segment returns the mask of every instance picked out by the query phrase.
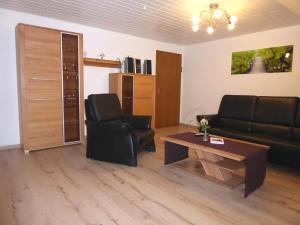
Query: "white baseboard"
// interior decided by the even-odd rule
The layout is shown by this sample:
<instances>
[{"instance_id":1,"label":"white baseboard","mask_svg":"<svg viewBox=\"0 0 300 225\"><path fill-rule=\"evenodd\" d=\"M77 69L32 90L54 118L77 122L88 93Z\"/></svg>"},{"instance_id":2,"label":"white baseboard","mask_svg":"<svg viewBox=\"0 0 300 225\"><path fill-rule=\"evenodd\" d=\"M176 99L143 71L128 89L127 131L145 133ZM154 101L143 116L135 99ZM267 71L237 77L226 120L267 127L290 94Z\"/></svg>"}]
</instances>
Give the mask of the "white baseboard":
<instances>
[{"instance_id":1,"label":"white baseboard","mask_svg":"<svg viewBox=\"0 0 300 225\"><path fill-rule=\"evenodd\" d=\"M12 145L0 146L0 150L6 150L17 149L21 149L21 145L19 144L15 144L17 145Z\"/></svg>"},{"instance_id":2,"label":"white baseboard","mask_svg":"<svg viewBox=\"0 0 300 225\"><path fill-rule=\"evenodd\" d=\"M193 128L197 128L197 126L183 123L180 123L181 127L182 126Z\"/></svg>"}]
</instances>

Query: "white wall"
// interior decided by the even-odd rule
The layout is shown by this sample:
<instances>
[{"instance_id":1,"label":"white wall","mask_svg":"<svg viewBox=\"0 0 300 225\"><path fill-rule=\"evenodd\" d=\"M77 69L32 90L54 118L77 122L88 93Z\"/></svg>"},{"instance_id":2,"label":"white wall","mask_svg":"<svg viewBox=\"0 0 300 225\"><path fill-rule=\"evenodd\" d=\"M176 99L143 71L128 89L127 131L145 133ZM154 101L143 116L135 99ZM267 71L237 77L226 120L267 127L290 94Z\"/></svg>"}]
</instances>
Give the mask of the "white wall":
<instances>
[{"instance_id":1,"label":"white wall","mask_svg":"<svg viewBox=\"0 0 300 225\"><path fill-rule=\"evenodd\" d=\"M184 53L182 95L181 122L192 124L196 124L195 115L203 113L216 113L218 109L221 99L224 94L244 94L255 95L278 96L300 96L300 26L295 26L262 32L231 38L209 42L187 46L185 46ZM250 50L269 47L283 46L284 45L294 45L293 71L289 73L238 75L231 75L231 58L232 52L237 51Z\"/></svg>"},{"instance_id":2,"label":"white wall","mask_svg":"<svg viewBox=\"0 0 300 225\"><path fill-rule=\"evenodd\" d=\"M160 50L181 53L183 52L183 47L176 45L155 41L140 38L128 35L103 30L81 25L33 15L13 11L0 8L0 146L20 144L19 133L18 107L17 88L17 83L15 45L15 26L19 23L24 23L53 28L83 33L84 37L84 51L87 52L87 57L95 57L100 53L105 53L107 59L123 58L128 55L136 58L147 59L151 59L153 63L152 71L155 71L155 58L156 50ZM103 93L108 92L108 73L118 71L118 69L88 67L84 67L84 93L85 97L91 93Z\"/></svg>"}]
</instances>

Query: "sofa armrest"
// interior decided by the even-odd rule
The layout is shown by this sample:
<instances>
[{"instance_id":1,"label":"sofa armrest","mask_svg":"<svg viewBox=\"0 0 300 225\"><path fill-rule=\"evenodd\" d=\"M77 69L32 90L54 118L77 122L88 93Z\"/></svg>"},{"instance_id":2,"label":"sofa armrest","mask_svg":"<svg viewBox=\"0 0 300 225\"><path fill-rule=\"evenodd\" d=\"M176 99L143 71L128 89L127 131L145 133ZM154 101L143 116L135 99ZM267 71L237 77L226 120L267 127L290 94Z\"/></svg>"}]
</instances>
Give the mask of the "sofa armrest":
<instances>
[{"instance_id":1,"label":"sofa armrest","mask_svg":"<svg viewBox=\"0 0 300 225\"><path fill-rule=\"evenodd\" d=\"M136 115L125 115L123 121L131 125L133 128L138 129L150 129L151 127L152 116Z\"/></svg>"},{"instance_id":2,"label":"sofa armrest","mask_svg":"<svg viewBox=\"0 0 300 225\"><path fill-rule=\"evenodd\" d=\"M133 166L136 166L137 160L136 162L138 143L135 135L133 132L132 128L129 124L121 122L110 122L106 123L94 121L86 120L87 130L87 150L86 154L88 158L103 160L114 162L121 163Z\"/></svg>"},{"instance_id":3,"label":"sofa armrest","mask_svg":"<svg viewBox=\"0 0 300 225\"><path fill-rule=\"evenodd\" d=\"M202 121L200 120L204 118L208 120L210 125L213 126L217 125L219 120L219 115L217 114L210 114L206 115L197 115L196 117L198 122Z\"/></svg>"}]
</instances>

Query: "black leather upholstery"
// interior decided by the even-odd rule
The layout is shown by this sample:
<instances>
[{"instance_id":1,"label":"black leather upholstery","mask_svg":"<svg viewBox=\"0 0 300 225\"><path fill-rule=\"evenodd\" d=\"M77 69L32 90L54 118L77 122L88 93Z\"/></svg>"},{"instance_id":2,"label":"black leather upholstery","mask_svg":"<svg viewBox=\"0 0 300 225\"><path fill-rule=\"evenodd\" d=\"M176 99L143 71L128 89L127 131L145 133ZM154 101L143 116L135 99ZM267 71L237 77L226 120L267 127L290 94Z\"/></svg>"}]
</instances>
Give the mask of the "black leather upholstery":
<instances>
[{"instance_id":1,"label":"black leather upholstery","mask_svg":"<svg viewBox=\"0 0 300 225\"><path fill-rule=\"evenodd\" d=\"M241 120L247 120L249 121L253 119L254 112L256 101L256 96L246 96L227 95L223 96L219 110L219 116L223 118L229 118Z\"/></svg>"},{"instance_id":2,"label":"black leather upholstery","mask_svg":"<svg viewBox=\"0 0 300 225\"><path fill-rule=\"evenodd\" d=\"M227 128L236 128L240 130L246 131L250 131L251 129L251 124L250 122L253 118L256 101L256 97L254 96L240 96L230 95L226 95L224 96L223 96L219 110L220 124L220 126Z\"/></svg>"},{"instance_id":3,"label":"black leather upholstery","mask_svg":"<svg viewBox=\"0 0 300 225\"><path fill-rule=\"evenodd\" d=\"M88 96L88 100L89 100L93 109L95 117L97 121L106 121L111 120L118 119L122 117L122 111L120 103L118 99L118 96L114 94L93 94Z\"/></svg>"},{"instance_id":4,"label":"black leather upholstery","mask_svg":"<svg viewBox=\"0 0 300 225\"><path fill-rule=\"evenodd\" d=\"M151 128L151 116L135 116L131 115L127 116L123 116L119 100L116 94L96 94L92 95L89 95L85 102L86 111L87 139L87 149L86 156L89 158L104 161L119 163L131 166L137 166L137 153L142 150L145 150L153 152L155 151L154 132Z\"/></svg>"},{"instance_id":5,"label":"black leather upholstery","mask_svg":"<svg viewBox=\"0 0 300 225\"><path fill-rule=\"evenodd\" d=\"M296 168L300 168L300 100L296 97L267 97L225 95L222 100L218 114L214 115L213 119L213 123L209 123L212 127L209 129L209 133L232 138L263 144L271 146L271 148L268 154L268 161L281 164ZM198 121L204 116L197 116Z\"/></svg>"},{"instance_id":6,"label":"black leather upholstery","mask_svg":"<svg viewBox=\"0 0 300 225\"><path fill-rule=\"evenodd\" d=\"M293 130L293 139L300 140L300 100L298 103L297 109L295 122Z\"/></svg>"},{"instance_id":7,"label":"black leather upholstery","mask_svg":"<svg viewBox=\"0 0 300 225\"><path fill-rule=\"evenodd\" d=\"M264 123L283 125L291 126L293 124L295 117L296 106L298 102L298 98L294 97L259 97L257 101L257 106L256 104L255 112L254 121Z\"/></svg>"},{"instance_id":8,"label":"black leather upholstery","mask_svg":"<svg viewBox=\"0 0 300 225\"><path fill-rule=\"evenodd\" d=\"M253 122L252 125L252 132L255 133L267 134L279 137L290 138L291 136L292 128L288 126L279 125L275 124L259 123Z\"/></svg>"}]
</instances>

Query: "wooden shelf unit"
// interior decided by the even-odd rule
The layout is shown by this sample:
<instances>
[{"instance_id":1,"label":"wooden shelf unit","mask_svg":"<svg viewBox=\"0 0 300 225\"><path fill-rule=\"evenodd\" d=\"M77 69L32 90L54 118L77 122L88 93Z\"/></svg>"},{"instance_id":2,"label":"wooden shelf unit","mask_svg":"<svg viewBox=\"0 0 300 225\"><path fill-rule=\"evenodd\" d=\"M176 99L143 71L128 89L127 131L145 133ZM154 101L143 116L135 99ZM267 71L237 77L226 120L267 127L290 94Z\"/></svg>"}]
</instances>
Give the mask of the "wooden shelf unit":
<instances>
[{"instance_id":1,"label":"wooden shelf unit","mask_svg":"<svg viewBox=\"0 0 300 225\"><path fill-rule=\"evenodd\" d=\"M109 92L117 94L120 100L124 113L128 114L141 115L152 115L152 128L155 124L155 80L155 76L151 75L132 74L124 73L111 73L109 76Z\"/></svg>"},{"instance_id":2,"label":"wooden shelf unit","mask_svg":"<svg viewBox=\"0 0 300 225\"><path fill-rule=\"evenodd\" d=\"M84 61L84 65L89 66L101 67L116 68L121 68L121 62L116 60L106 60L100 59L88 58L84 58L83 61Z\"/></svg>"},{"instance_id":3,"label":"wooden shelf unit","mask_svg":"<svg viewBox=\"0 0 300 225\"><path fill-rule=\"evenodd\" d=\"M21 143L25 152L36 150L61 146L78 143L84 140L84 119L83 114L84 110L83 97L83 65L82 56L83 36L82 34L24 24L18 24L16 28L17 44L18 72L18 79L20 106Z\"/></svg>"}]
</instances>

